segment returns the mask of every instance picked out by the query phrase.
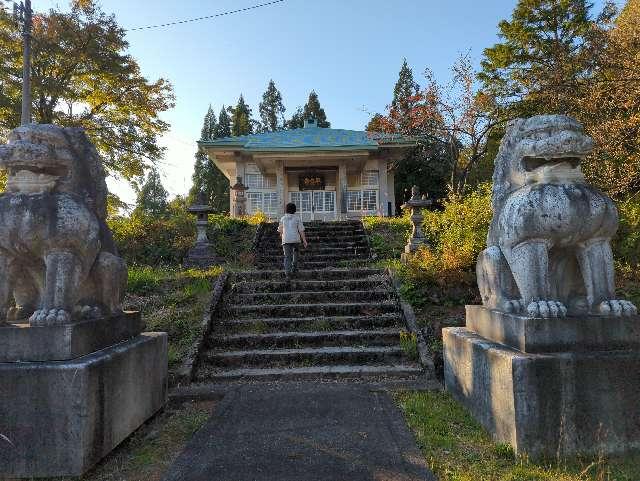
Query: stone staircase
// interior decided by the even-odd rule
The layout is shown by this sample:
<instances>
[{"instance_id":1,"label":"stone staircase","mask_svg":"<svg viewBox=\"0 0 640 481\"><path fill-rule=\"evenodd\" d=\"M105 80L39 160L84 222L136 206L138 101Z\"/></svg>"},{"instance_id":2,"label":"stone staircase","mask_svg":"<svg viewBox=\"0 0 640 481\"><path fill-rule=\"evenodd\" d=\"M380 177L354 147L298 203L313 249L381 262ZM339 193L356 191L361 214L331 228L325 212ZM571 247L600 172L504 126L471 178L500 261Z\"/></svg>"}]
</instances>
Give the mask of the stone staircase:
<instances>
[{"instance_id":1,"label":"stone staircase","mask_svg":"<svg viewBox=\"0 0 640 481\"><path fill-rule=\"evenodd\" d=\"M400 344L400 331L406 330L404 317L388 276L380 269L334 267L341 262L366 258L368 254L367 240L361 224L352 222L310 224L306 229L311 248L303 254L301 269L290 283L286 282L281 266L282 258L275 226L268 225L258 245L264 254L257 259L257 265L263 269L230 274L221 312L213 320L212 328L199 354L195 375L195 382L216 383L228 381L260 381L349 378L405 379L414 380L422 371L422 367L404 352Z\"/></svg>"},{"instance_id":2,"label":"stone staircase","mask_svg":"<svg viewBox=\"0 0 640 481\"><path fill-rule=\"evenodd\" d=\"M305 232L309 245L307 249L301 248L299 252L299 269L321 269L338 265L342 262L363 260L369 258L369 249L366 235L362 223L358 221L346 221L342 222L313 222L305 223ZM278 223L270 223L262 225L262 230L256 251L256 266L260 269L282 269L283 263L283 254L280 237L277 231Z\"/></svg>"}]
</instances>

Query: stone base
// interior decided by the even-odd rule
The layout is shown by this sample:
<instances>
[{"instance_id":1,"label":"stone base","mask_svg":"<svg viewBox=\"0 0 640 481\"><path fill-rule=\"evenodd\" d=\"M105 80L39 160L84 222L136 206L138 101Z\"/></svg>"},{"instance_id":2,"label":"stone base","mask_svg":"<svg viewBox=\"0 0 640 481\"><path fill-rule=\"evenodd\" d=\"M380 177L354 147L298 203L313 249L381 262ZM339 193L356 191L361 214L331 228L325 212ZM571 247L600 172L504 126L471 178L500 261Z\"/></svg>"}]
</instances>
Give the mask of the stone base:
<instances>
[{"instance_id":1,"label":"stone base","mask_svg":"<svg viewBox=\"0 0 640 481\"><path fill-rule=\"evenodd\" d=\"M205 243L196 244L196 245L189 250L183 263L183 267L188 268L200 268L205 269L216 265L220 265L223 261L216 254L211 244Z\"/></svg>"},{"instance_id":2,"label":"stone base","mask_svg":"<svg viewBox=\"0 0 640 481\"><path fill-rule=\"evenodd\" d=\"M622 454L628 451L640 449L640 410L637 403L640 398L640 351L632 350L528 354L488 340L464 328L446 328L443 332L446 389L469 410L473 415L497 440L511 444L518 454L525 453L534 458L591 454Z\"/></svg>"},{"instance_id":3,"label":"stone base","mask_svg":"<svg viewBox=\"0 0 640 481\"><path fill-rule=\"evenodd\" d=\"M0 325L0 362L31 361L58 361L74 359L110 346L137 336L143 331L144 325L139 312L123 312L123 313L104 318L86 320L59 326L30 326L28 321Z\"/></svg>"},{"instance_id":4,"label":"stone base","mask_svg":"<svg viewBox=\"0 0 640 481\"><path fill-rule=\"evenodd\" d=\"M489 340L529 353L558 352L579 352L618 350L640 350L640 316L625 317L591 316L557 318L533 318L501 312L478 305L466 305L466 328Z\"/></svg>"},{"instance_id":5,"label":"stone base","mask_svg":"<svg viewBox=\"0 0 640 481\"><path fill-rule=\"evenodd\" d=\"M34 362L7 362L0 365L0 477L36 477L81 476L164 405L167 397L167 337L165 333L144 333L134 338L108 348L68 361Z\"/></svg>"}]
</instances>

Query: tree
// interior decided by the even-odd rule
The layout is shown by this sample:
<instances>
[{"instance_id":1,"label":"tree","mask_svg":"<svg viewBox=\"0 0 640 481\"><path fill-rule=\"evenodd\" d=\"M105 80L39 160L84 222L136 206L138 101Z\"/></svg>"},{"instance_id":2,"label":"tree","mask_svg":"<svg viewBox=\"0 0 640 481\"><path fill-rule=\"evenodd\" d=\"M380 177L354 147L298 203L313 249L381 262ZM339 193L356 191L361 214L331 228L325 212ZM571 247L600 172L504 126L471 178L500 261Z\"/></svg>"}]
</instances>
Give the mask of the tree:
<instances>
[{"instance_id":1,"label":"tree","mask_svg":"<svg viewBox=\"0 0 640 481\"><path fill-rule=\"evenodd\" d=\"M492 96L477 88L474 81L476 76L469 55L461 55L452 67L452 79L444 84L436 82L429 68L425 72L427 83L424 88L403 101L400 96L397 103L389 106L387 116L375 116L370 123L372 127L388 133L399 133L420 138L420 147L399 165L405 164L396 176L400 182L409 183L415 177L414 172L432 173L436 178L436 185L444 186L448 177L448 188L454 195L463 195L467 189L469 180L482 181L484 177L477 174L497 147L496 136L506 119ZM481 169L487 175L487 169Z\"/></svg>"},{"instance_id":2,"label":"tree","mask_svg":"<svg viewBox=\"0 0 640 481\"><path fill-rule=\"evenodd\" d=\"M412 70L408 65L406 58L405 58L401 67L397 81L394 87L393 99L391 103L391 109L398 113L400 119L407 121L410 119L410 113L414 108L418 99L420 88L418 84L414 79ZM401 130L408 134L409 128L409 124L401 126Z\"/></svg>"},{"instance_id":3,"label":"tree","mask_svg":"<svg viewBox=\"0 0 640 481\"><path fill-rule=\"evenodd\" d=\"M311 118L315 119L318 127L326 128L330 128L331 125L327 118L325 111L321 106L316 92L312 90L309 95L308 100L303 109L299 107L286 125L287 129L302 128L304 125L304 121Z\"/></svg>"},{"instance_id":4,"label":"tree","mask_svg":"<svg viewBox=\"0 0 640 481\"><path fill-rule=\"evenodd\" d=\"M218 121L214 137L219 138L229 137L232 135L231 124L231 120L226 109L223 104L218 117Z\"/></svg>"},{"instance_id":5,"label":"tree","mask_svg":"<svg viewBox=\"0 0 640 481\"><path fill-rule=\"evenodd\" d=\"M142 186L138 192L135 212L156 217L162 216L166 213L168 193L163 186L161 180L159 173L155 166L150 169Z\"/></svg>"},{"instance_id":6,"label":"tree","mask_svg":"<svg viewBox=\"0 0 640 481\"><path fill-rule=\"evenodd\" d=\"M290 129L302 128L304 125L304 113L303 108L299 106L288 121L285 122L285 128Z\"/></svg>"},{"instance_id":7,"label":"tree","mask_svg":"<svg viewBox=\"0 0 640 481\"><path fill-rule=\"evenodd\" d=\"M270 80L267 89L263 94L262 101L259 105L259 111L261 119L261 130L264 132L272 132L280 130L284 127L284 116L285 108L282 101L282 96L280 92L276 87L274 81Z\"/></svg>"},{"instance_id":8,"label":"tree","mask_svg":"<svg viewBox=\"0 0 640 481\"><path fill-rule=\"evenodd\" d=\"M230 186L229 181L208 157L205 153L198 151L195 156L194 172L192 178L192 186L189 193L189 201L194 202L198 198L198 194L202 192L210 205L218 212L228 211L229 205L229 190ZM220 113L220 121L216 123L216 118L215 114L210 106L203 120L203 126L201 130L201 140L211 140L215 138L224 137L228 136L229 124L224 106Z\"/></svg>"},{"instance_id":9,"label":"tree","mask_svg":"<svg viewBox=\"0 0 640 481\"><path fill-rule=\"evenodd\" d=\"M496 98L513 117L549 113L572 114L583 91L585 81L594 65L594 53L592 42L596 42L615 14L615 8L611 3L607 3L601 14L595 19L590 16L591 4L586 0L519 0L514 10L510 21L502 20L498 26L502 41L484 50L484 58L482 62L482 72L478 75L488 94Z\"/></svg>"},{"instance_id":10,"label":"tree","mask_svg":"<svg viewBox=\"0 0 640 481\"><path fill-rule=\"evenodd\" d=\"M622 198L640 190L640 64L638 60L640 53L640 0L629 0L615 21L614 27L607 32L604 45L596 59L597 67L588 87L586 95L581 99L577 116L584 124L587 132L594 138L596 147L593 154L583 164L583 169L589 180L616 198Z\"/></svg>"},{"instance_id":11,"label":"tree","mask_svg":"<svg viewBox=\"0 0 640 481\"><path fill-rule=\"evenodd\" d=\"M216 116L210 104L207 112L204 117L203 126L201 130L201 140L209 140L215 137L218 130Z\"/></svg>"},{"instance_id":12,"label":"tree","mask_svg":"<svg viewBox=\"0 0 640 481\"><path fill-rule=\"evenodd\" d=\"M252 111L246 103L241 93L237 105L233 108L229 108L231 115L231 136L240 136L253 133L253 125L251 117Z\"/></svg>"},{"instance_id":13,"label":"tree","mask_svg":"<svg viewBox=\"0 0 640 481\"><path fill-rule=\"evenodd\" d=\"M141 74L139 64L127 52L128 44L125 38L125 30L118 26L114 16L104 14L93 0L74 0L68 13L54 10L34 16L32 50L33 57L31 72L34 122L84 127L89 137L102 155L108 172L131 180L143 174L146 165L161 158L165 149L157 144L158 137L169 129L169 125L158 117L160 113L173 107L174 96L171 85L163 78L150 82ZM19 125L22 77L22 41L19 29L9 12L0 1L0 115L0 130L5 132Z\"/></svg>"}]
</instances>

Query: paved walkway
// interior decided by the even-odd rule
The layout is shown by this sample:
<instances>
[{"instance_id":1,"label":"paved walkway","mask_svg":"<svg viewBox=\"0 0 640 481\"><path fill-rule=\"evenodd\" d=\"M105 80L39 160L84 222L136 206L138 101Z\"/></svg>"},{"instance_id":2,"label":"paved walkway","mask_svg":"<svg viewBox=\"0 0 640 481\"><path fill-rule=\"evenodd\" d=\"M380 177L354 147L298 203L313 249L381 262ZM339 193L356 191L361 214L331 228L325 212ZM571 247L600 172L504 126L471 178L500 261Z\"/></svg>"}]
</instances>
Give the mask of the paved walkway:
<instances>
[{"instance_id":1,"label":"paved walkway","mask_svg":"<svg viewBox=\"0 0 640 481\"><path fill-rule=\"evenodd\" d=\"M435 477L428 470L411 434L406 426L401 413L387 394L381 391L373 391L365 385L343 384L298 383L273 386L257 385L243 386L229 393L217 408L208 422L192 439L166 475L163 481L434 481Z\"/></svg>"}]
</instances>

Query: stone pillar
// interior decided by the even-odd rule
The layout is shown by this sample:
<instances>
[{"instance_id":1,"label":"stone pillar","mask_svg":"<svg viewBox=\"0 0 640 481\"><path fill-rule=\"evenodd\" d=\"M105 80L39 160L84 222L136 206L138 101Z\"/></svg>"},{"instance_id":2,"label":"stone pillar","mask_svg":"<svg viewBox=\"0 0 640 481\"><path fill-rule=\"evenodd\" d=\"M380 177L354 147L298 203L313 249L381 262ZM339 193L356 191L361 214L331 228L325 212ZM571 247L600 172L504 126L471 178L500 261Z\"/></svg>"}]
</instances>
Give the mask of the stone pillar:
<instances>
[{"instance_id":1,"label":"stone pillar","mask_svg":"<svg viewBox=\"0 0 640 481\"><path fill-rule=\"evenodd\" d=\"M190 213L196 216L196 228L197 234L195 244L189 251L182 265L187 268L207 268L221 263L221 259L216 256L215 250L207 235L208 221L208 214L214 211L207 203L204 193L200 192L198 196L198 200L192 205L188 209Z\"/></svg>"},{"instance_id":2,"label":"stone pillar","mask_svg":"<svg viewBox=\"0 0 640 481\"><path fill-rule=\"evenodd\" d=\"M421 212L422 208L426 207L431 205L431 200L427 199L425 195L420 197L419 189L415 184L412 188L412 198L401 207L404 209L411 209L412 232L407 244L405 247L405 251L402 257L404 259L409 255L415 252L421 246L426 244L426 240L422 228L422 223L424 218Z\"/></svg>"},{"instance_id":3,"label":"stone pillar","mask_svg":"<svg viewBox=\"0 0 640 481\"><path fill-rule=\"evenodd\" d=\"M276 190L278 197L278 210L277 215L280 216L284 215L285 197L285 190L284 167L284 161L280 159L275 161L276 173Z\"/></svg>"},{"instance_id":4,"label":"stone pillar","mask_svg":"<svg viewBox=\"0 0 640 481\"><path fill-rule=\"evenodd\" d=\"M387 159L378 159L379 181L378 209L381 216L388 216L387 204L389 200L389 189L388 185L387 164Z\"/></svg>"},{"instance_id":5,"label":"stone pillar","mask_svg":"<svg viewBox=\"0 0 640 481\"><path fill-rule=\"evenodd\" d=\"M245 175L245 168L246 162L241 159L237 159L236 162L235 177L237 182L238 178L244 179ZM237 217L238 207L236 204L236 201L233 190L230 189L230 217ZM231 180L230 183L232 187L234 184Z\"/></svg>"},{"instance_id":6,"label":"stone pillar","mask_svg":"<svg viewBox=\"0 0 640 481\"><path fill-rule=\"evenodd\" d=\"M347 182L347 175L346 160L340 160L338 166L338 172L336 185L337 197L336 201L337 203L337 217L340 221L346 219L347 215L347 201L346 196L348 183Z\"/></svg>"}]
</instances>

